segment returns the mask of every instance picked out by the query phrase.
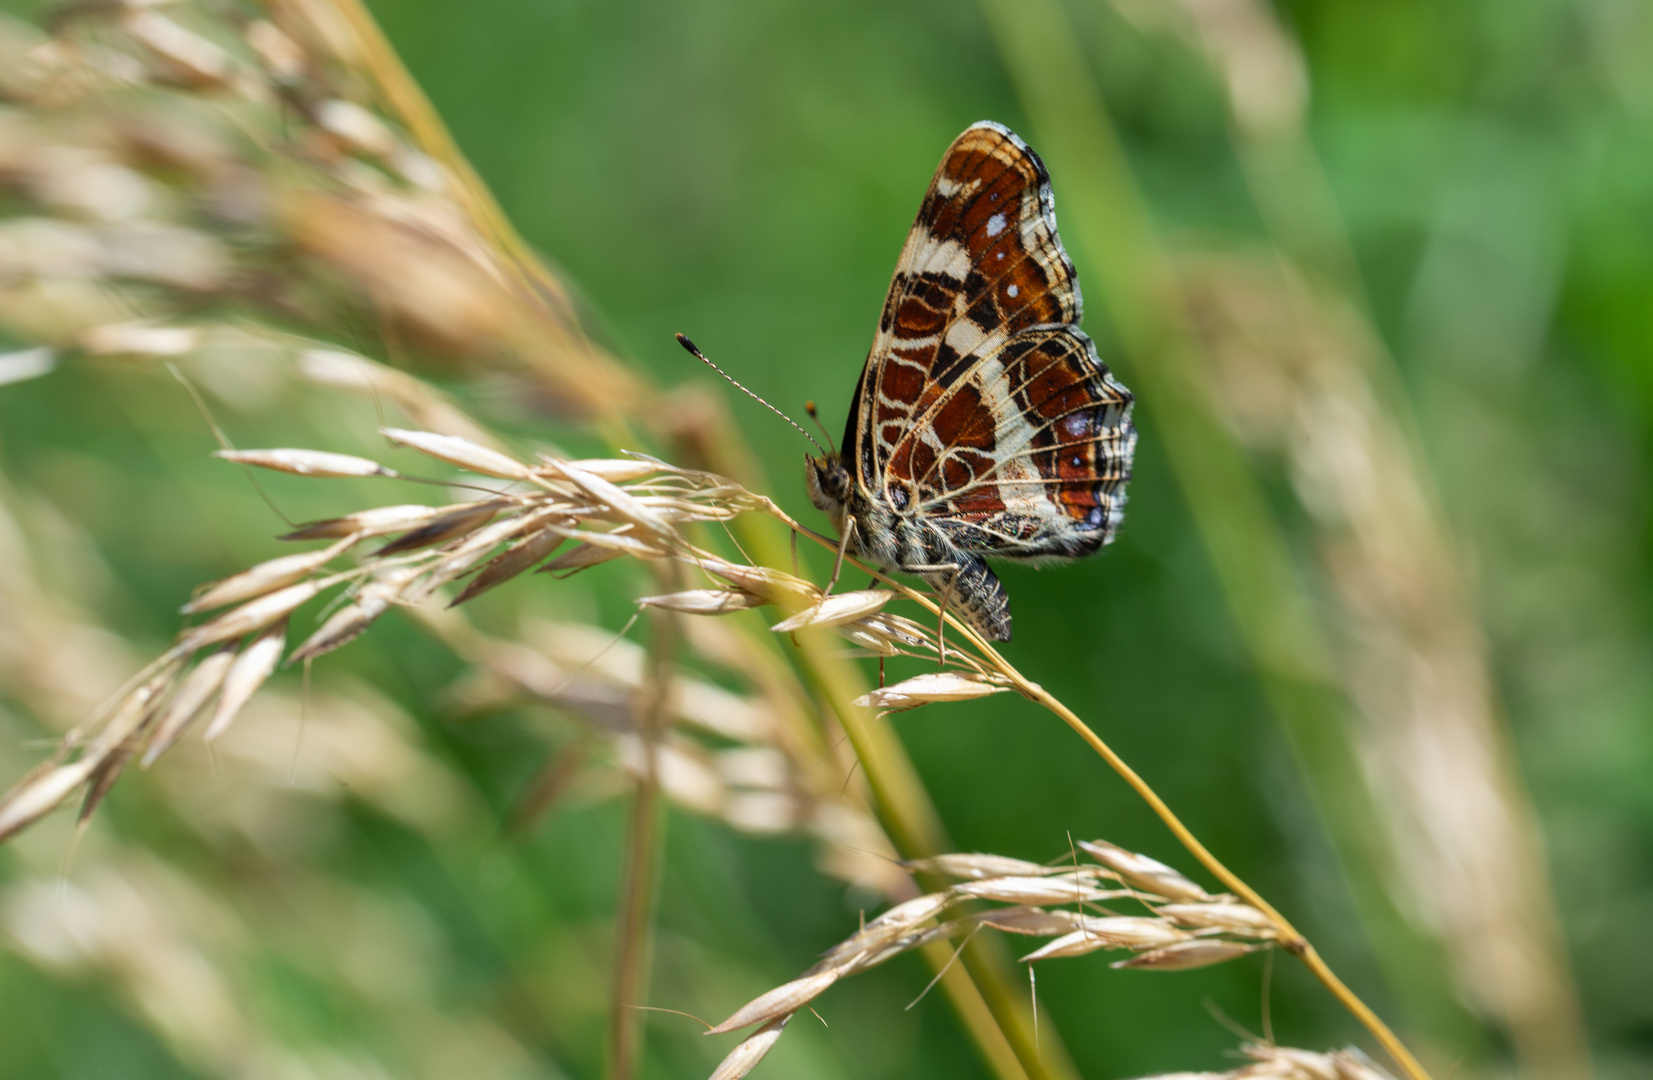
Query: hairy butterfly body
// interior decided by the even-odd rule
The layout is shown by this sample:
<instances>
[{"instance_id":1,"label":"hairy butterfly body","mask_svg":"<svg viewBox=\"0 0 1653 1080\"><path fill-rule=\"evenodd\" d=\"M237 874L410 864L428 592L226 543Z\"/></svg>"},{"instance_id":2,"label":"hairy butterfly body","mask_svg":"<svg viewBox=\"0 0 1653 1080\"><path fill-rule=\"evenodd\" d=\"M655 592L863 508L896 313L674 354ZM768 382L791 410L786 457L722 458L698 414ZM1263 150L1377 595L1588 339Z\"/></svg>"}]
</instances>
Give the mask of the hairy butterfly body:
<instances>
[{"instance_id":1,"label":"hairy butterfly body","mask_svg":"<svg viewBox=\"0 0 1653 1080\"><path fill-rule=\"evenodd\" d=\"M1008 597L986 558L1046 563L1088 556L1113 539L1121 522L1136 436L1130 417L1133 398L1102 363L1090 338L1077 328L1083 307L1075 271L1059 240L1048 173L1038 156L1016 135L997 123L980 122L965 130L944 154L899 258L871 350L854 393L840 452L809 459L805 477L812 502L830 516L856 555L874 564L920 575L990 641L1011 637Z\"/></svg>"}]
</instances>

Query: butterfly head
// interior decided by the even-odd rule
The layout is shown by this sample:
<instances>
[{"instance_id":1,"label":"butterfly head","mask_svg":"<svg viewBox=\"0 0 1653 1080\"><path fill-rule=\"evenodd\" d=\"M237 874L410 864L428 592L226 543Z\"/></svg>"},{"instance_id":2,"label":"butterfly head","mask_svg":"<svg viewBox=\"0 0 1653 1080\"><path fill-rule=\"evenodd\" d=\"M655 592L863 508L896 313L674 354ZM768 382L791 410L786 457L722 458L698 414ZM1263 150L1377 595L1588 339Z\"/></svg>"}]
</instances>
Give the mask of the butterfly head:
<instances>
[{"instance_id":1,"label":"butterfly head","mask_svg":"<svg viewBox=\"0 0 1653 1080\"><path fill-rule=\"evenodd\" d=\"M840 523L854 485L849 471L838 454L829 453L818 457L806 455L806 485L810 499L817 508L828 513L836 523Z\"/></svg>"}]
</instances>

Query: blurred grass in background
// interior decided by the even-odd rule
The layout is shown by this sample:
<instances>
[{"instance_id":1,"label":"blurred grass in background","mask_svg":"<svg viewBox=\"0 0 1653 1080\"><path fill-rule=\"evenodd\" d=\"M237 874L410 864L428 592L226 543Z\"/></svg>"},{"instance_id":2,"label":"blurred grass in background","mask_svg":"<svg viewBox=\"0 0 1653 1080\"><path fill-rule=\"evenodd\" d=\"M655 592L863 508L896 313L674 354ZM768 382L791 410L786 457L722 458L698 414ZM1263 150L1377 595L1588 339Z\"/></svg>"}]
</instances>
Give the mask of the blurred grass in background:
<instances>
[{"instance_id":1,"label":"blurred grass in background","mask_svg":"<svg viewBox=\"0 0 1653 1080\"><path fill-rule=\"evenodd\" d=\"M1577 1075L1570 979L1601 1077L1653 1076L1653 797L1646 589L1653 212L1653 21L1643 6L1606 0L1419 5L1102 4L374 4L374 15L512 221L575 285L593 333L662 388L706 382L670 340L681 329L757 392L794 412L809 398L839 425L896 255L939 152L971 120L1003 120L1044 154L1102 353L1140 395L1142 438L1125 534L1104 556L1063 570L1006 572L1018 616L1011 660L1094 723L1219 854L1296 920L1351 983L1423 1049L1438 1075ZM522 832L504 828L544 764L578 740L570 724L529 705L491 709L463 663L403 619L317 665L303 736L297 672L278 676L215 769L197 745L120 785L78 848L63 899L52 883L72 829L65 814L0 852L9 952L0 961L0 1076L600 1076L626 807L617 775L594 768ZM165 642L191 586L275 554L281 524L236 471L209 462L212 437L185 393L155 364L72 358L48 376L0 387L0 456L10 565L112 635L0 627L123 677ZM651 1004L713 1016L802 969L878 901L816 872L810 845L671 812L664 830ZM1092 835L1178 862L1159 823L1044 713L1003 697L894 718L957 847L1043 860ZM1262 959L1177 976L1115 972L1084 960L1042 966L1039 995L1084 1076L1220 1067L1235 1039L1201 1002L1258 1029ZM910 958L836 988L762 1066L778 1076L983 1075L939 994L904 1012L931 974ZM370 451L374 402L290 387L250 356L206 390L237 443ZM478 622L503 635L538 617L622 625L646 579L608 566L567 582L524 581L479 605ZM599 439L485 365L423 358L419 371L524 441L587 452ZM1294 964L1275 964L1272 1021L1281 1044L1329 1047L1359 1034ZM753 405L731 410L779 502L807 522L796 434ZM665 1014L649 1016L641 1076L703 1076L728 1046ZM15 687L51 673L3 672L0 753L7 781L38 759L48 730ZM306 521L384 497L275 479L267 485L288 516ZM369 313L341 306L331 339L373 357L404 360ZM1550 863L1547 884L1525 860L1528 798ZM1550 932L1564 936L1566 972L1545 949Z\"/></svg>"}]
</instances>

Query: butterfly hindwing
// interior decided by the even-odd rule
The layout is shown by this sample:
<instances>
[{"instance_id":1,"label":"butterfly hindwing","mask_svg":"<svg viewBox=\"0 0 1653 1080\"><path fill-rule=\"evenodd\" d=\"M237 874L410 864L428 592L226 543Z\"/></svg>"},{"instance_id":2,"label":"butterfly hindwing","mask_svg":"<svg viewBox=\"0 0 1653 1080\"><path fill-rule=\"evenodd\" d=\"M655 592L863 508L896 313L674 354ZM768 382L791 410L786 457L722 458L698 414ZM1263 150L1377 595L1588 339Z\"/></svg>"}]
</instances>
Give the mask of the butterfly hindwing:
<instances>
[{"instance_id":1,"label":"butterfly hindwing","mask_svg":"<svg viewBox=\"0 0 1653 1080\"><path fill-rule=\"evenodd\" d=\"M1135 436L1128 417L1131 395L1106 372L1088 336L1071 326L1040 326L1021 332L988 356L981 357L929 408L924 422L912 424L888 465L886 489L904 485L922 515L952 527L958 543L968 549L1012 559L1072 558L1091 553L1108 541L1119 524Z\"/></svg>"}]
</instances>

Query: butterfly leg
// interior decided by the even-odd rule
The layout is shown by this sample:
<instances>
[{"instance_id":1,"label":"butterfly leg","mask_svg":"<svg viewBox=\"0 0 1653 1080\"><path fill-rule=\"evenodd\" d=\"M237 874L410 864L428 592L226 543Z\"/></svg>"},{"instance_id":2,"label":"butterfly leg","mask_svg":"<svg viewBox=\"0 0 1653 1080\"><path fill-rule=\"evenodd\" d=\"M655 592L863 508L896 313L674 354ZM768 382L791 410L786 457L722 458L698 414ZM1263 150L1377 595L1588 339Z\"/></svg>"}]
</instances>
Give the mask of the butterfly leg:
<instances>
[{"instance_id":1,"label":"butterfly leg","mask_svg":"<svg viewBox=\"0 0 1653 1080\"><path fill-rule=\"evenodd\" d=\"M837 551L833 573L824 591L824 596L830 596L840 576L848 548L856 530L857 526L855 517L846 515L844 533Z\"/></svg>"},{"instance_id":2,"label":"butterfly leg","mask_svg":"<svg viewBox=\"0 0 1653 1080\"><path fill-rule=\"evenodd\" d=\"M948 564L923 565L903 568L911 572L921 574L934 586L936 577L946 574L945 585L941 590L938 608L938 642L939 664L944 667L946 662L945 633L945 622L947 609L962 568L957 562Z\"/></svg>"},{"instance_id":3,"label":"butterfly leg","mask_svg":"<svg viewBox=\"0 0 1653 1080\"><path fill-rule=\"evenodd\" d=\"M944 668L946 664L945 630L947 609L959 577L959 567L955 565L948 577L947 585L942 594L938 609L938 665Z\"/></svg>"}]
</instances>

